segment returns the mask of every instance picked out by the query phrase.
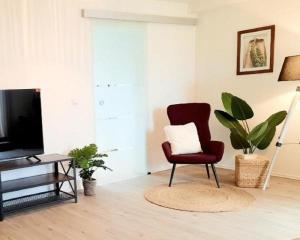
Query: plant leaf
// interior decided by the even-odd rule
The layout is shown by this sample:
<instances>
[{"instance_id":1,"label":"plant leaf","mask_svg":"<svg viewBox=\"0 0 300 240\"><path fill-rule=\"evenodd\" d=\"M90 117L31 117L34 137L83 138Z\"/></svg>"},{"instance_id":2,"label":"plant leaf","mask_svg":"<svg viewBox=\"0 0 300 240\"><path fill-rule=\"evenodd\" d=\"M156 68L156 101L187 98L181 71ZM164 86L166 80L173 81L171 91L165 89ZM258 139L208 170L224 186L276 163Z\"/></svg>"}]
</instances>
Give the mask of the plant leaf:
<instances>
[{"instance_id":1,"label":"plant leaf","mask_svg":"<svg viewBox=\"0 0 300 240\"><path fill-rule=\"evenodd\" d=\"M223 105L225 109L227 112L228 113L231 115L232 115L231 105L232 103L232 98L235 97L231 94L226 92L223 92L222 95L222 99Z\"/></svg>"},{"instance_id":2,"label":"plant leaf","mask_svg":"<svg viewBox=\"0 0 300 240\"><path fill-rule=\"evenodd\" d=\"M88 169L90 167L89 160L85 158L80 158L80 160L78 162L79 167L83 169Z\"/></svg>"},{"instance_id":3,"label":"plant leaf","mask_svg":"<svg viewBox=\"0 0 300 240\"><path fill-rule=\"evenodd\" d=\"M231 130L230 137L231 143L233 147L233 148L238 150L241 149L245 149L250 148L250 144L249 143L245 138L241 136L237 133L236 134L235 130Z\"/></svg>"},{"instance_id":4,"label":"plant leaf","mask_svg":"<svg viewBox=\"0 0 300 240\"><path fill-rule=\"evenodd\" d=\"M276 126L283 122L287 114L287 112L285 111L280 111L270 116L265 122L269 123L268 124L268 126L266 130L259 135L258 133L256 137L250 138L249 139L258 149L263 150L267 148L271 143L275 135L276 130ZM249 136L251 134L250 132Z\"/></svg>"},{"instance_id":5,"label":"plant leaf","mask_svg":"<svg viewBox=\"0 0 300 240\"><path fill-rule=\"evenodd\" d=\"M245 138L247 137L247 133L240 123L234 118L226 112L219 110L215 110L215 112L214 112L216 117L220 122L222 125L230 129L234 129L236 133L240 135L240 136Z\"/></svg>"},{"instance_id":6,"label":"plant leaf","mask_svg":"<svg viewBox=\"0 0 300 240\"><path fill-rule=\"evenodd\" d=\"M78 148L74 149L69 152L69 156L71 156L75 161L75 167L77 168L81 168L80 172L80 176L84 179L88 179L91 180L94 173L97 168L101 168L105 170L113 170L103 164L106 164L102 158L105 157L109 157L107 156L109 155L105 154L98 153L98 149L96 145L94 144L90 144L80 149Z\"/></svg>"},{"instance_id":7,"label":"plant leaf","mask_svg":"<svg viewBox=\"0 0 300 240\"><path fill-rule=\"evenodd\" d=\"M268 121L266 121L256 126L249 134L247 138L248 140L253 141L257 139L262 137L266 132L268 128Z\"/></svg>"},{"instance_id":8,"label":"plant leaf","mask_svg":"<svg viewBox=\"0 0 300 240\"><path fill-rule=\"evenodd\" d=\"M278 112L270 116L266 121L268 121L269 127L275 127L283 122L287 115L287 112L285 111L281 111L279 112Z\"/></svg>"},{"instance_id":9,"label":"plant leaf","mask_svg":"<svg viewBox=\"0 0 300 240\"><path fill-rule=\"evenodd\" d=\"M243 100L235 96L233 96L231 100L231 106L232 116L238 120L246 120L252 118L254 115L252 108Z\"/></svg>"},{"instance_id":10,"label":"plant leaf","mask_svg":"<svg viewBox=\"0 0 300 240\"><path fill-rule=\"evenodd\" d=\"M276 129L275 127L271 127L273 128L268 128L267 132L264 135L261 139L257 139L259 140L253 145L256 145L258 149L263 150L267 148L271 143L275 135Z\"/></svg>"}]
</instances>

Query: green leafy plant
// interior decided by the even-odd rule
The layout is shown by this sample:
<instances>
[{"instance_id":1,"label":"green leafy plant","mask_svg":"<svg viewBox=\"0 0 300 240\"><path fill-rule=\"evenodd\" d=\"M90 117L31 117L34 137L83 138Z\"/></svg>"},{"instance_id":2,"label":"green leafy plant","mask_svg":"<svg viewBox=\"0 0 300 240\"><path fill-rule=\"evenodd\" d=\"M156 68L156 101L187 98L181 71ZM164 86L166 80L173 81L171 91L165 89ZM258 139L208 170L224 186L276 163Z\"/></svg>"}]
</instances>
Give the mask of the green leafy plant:
<instances>
[{"instance_id":1,"label":"green leafy plant","mask_svg":"<svg viewBox=\"0 0 300 240\"><path fill-rule=\"evenodd\" d=\"M238 150L242 149L245 154L250 154L254 153L256 149L262 150L266 149L270 144L275 135L276 130L276 126L280 124L285 118L288 112L284 111L281 111L274 114L251 130L247 121L253 117L254 113L252 109L247 102L229 93L224 92L226 93L222 93L222 100L225 111L219 110L215 110L215 114L220 123L224 126L230 130L230 138L233 148Z\"/></svg>"},{"instance_id":2,"label":"green leafy plant","mask_svg":"<svg viewBox=\"0 0 300 240\"><path fill-rule=\"evenodd\" d=\"M70 151L68 155L75 159L75 166L76 168L80 168L80 177L85 180L94 180L92 176L97 169L100 168L107 170L107 169L112 171L113 170L106 166L105 167L105 163L103 159L104 158L109 156L106 154L102 154L98 153L98 149L96 145L95 144L92 144L85 146L82 148L77 148Z\"/></svg>"}]
</instances>

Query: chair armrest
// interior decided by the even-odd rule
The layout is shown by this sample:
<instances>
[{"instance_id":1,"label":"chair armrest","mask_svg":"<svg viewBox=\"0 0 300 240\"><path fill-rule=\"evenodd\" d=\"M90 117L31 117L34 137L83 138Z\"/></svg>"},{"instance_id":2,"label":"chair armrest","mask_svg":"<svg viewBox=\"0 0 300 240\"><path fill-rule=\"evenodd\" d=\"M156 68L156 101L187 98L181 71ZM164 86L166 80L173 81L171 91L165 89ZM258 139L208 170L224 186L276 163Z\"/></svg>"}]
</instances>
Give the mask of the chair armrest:
<instances>
[{"instance_id":1,"label":"chair armrest","mask_svg":"<svg viewBox=\"0 0 300 240\"><path fill-rule=\"evenodd\" d=\"M218 161L220 161L222 159L224 152L224 143L219 141L211 141L207 143L206 149L209 154L212 154L216 156Z\"/></svg>"},{"instance_id":2,"label":"chair armrest","mask_svg":"<svg viewBox=\"0 0 300 240\"><path fill-rule=\"evenodd\" d=\"M162 145L163 150L165 155L169 162L169 158L170 159L172 155L171 146L169 142L164 142Z\"/></svg>"}]
</instances>

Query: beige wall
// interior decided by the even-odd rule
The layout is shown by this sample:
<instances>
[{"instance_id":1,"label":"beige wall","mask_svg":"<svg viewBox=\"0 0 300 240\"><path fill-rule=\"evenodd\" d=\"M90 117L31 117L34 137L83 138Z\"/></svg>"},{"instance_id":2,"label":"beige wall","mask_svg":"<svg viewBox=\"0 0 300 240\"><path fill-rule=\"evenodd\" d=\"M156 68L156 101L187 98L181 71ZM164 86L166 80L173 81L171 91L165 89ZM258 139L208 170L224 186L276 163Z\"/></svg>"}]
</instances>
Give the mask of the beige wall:
<instances>
[{"instance_id":1,"label":"beige wall","mask_svg":"<svg viewBox=\"0 0 300 240\"><path fill-rule=\"evenodd\" d=\"M42 89L43 124L44 130L45 153L66 153L72 148L84 145L95 141L95 129L91 64L90 19L81 18L81 8L102 9L140 13L174 16L188 16L188 5L180 3L152 0L47 0L0 0L0 88L34 88L38 87ZM161 151L160 145L163 140L160 127L168 121L162 111L169 102L165 97L164 93L169 93L171 101L189 101L193 95L190 88L194 81L194 65L189 66L188 56L184 56L184 60L182 63L173 58L170 63L167 58L158 56L159 61L155 63L152 56L148 67L152 73L148 79L149 108L149 148L152 152L149 156L149 167L153 170L160 170L169 167ZM164 30L152 23L149 29L151 39L163 48L182 31L180 26L169 27L161 42L158 35L164 34ZM7 180L21 174L25 176L35 174L35 172L18 171L7 176ZM149 41L148 50L150 54L156 54L158 48ZM183 33L175 42L177 44L186 43ZM187 47L194 63L195 51ZM187 67L188 75L184 75L180 67ZM164 53L173 52L169 45ZM188 38L193 40L193 35L189 34ZM172 60L176 67L172 64ZM161 94L157 94L161 90Z\"/></svg>"},{"instance_id":2,"label":"beige wall","mask_svg":"<svg viewBox=\"0 0 300 240\"><path fill-rule=\"evenodd\" d=\"M198 29L198 71L197 75L198 81L198 99L212 104L213 109L218 109L222 108L220 96L223 91L227 91L239 96L248 101L255 111L255 117L251 123L252 126L261 122L267 118L270 114L283 109L288 109L297 85L296 83L278 83L277 81L281 66L285 56L291 55L300 54L300 17L299 13L300 5L300 1L296 0L288 0L284 1L278 0L267 0L263 1L255 0L220 8L200 14L200 21ZM236 75L236 37L237 31L263 26L276 24L275 55L275 64L274 73L239 76ZM299 145L288 145L283 147L274 171L275 174L300 179L300 149ZM212 116L211 123L211 127L213 138L223 140L226 144L226 151L224 160L219 164L230 169L234 166L233 158L237 152L232 149L229 139L229 132L225 129L216 121L214 116ZM300 103L297 109L297 114L294 116L286 142L299 142L300 136L299 119L300 121ZM274 142L268 150L259 153L271 157L275 149L275 138ZM277 132L277 136L281 127L281 125Z\"/></svg>"}]
</instances>

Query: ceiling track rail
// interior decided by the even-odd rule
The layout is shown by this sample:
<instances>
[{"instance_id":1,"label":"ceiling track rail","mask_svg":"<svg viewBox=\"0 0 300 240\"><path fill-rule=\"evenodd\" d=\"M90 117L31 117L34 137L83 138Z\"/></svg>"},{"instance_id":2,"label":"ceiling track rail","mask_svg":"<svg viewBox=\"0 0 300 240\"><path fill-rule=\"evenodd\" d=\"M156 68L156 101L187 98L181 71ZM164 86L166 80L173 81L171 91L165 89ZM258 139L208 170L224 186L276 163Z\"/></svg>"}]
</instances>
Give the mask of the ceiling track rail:
<instances>
[{"instance_id":1,"label":"ceiling track rail","mask_svg":"<svg viewBox=\"0 0 300 240\"><path fill-rule=\"evenodd\" d=\"M107 11L103 10L83 9L82 12L82 16L85 18L91 18L108 20L129 21L141 22L152 23L168 24L187 25L195 26L198 22L198 18L186 17L180 17L166 16L156 15L140 14L123 12Z\"/></svg>"}]
</instances>

